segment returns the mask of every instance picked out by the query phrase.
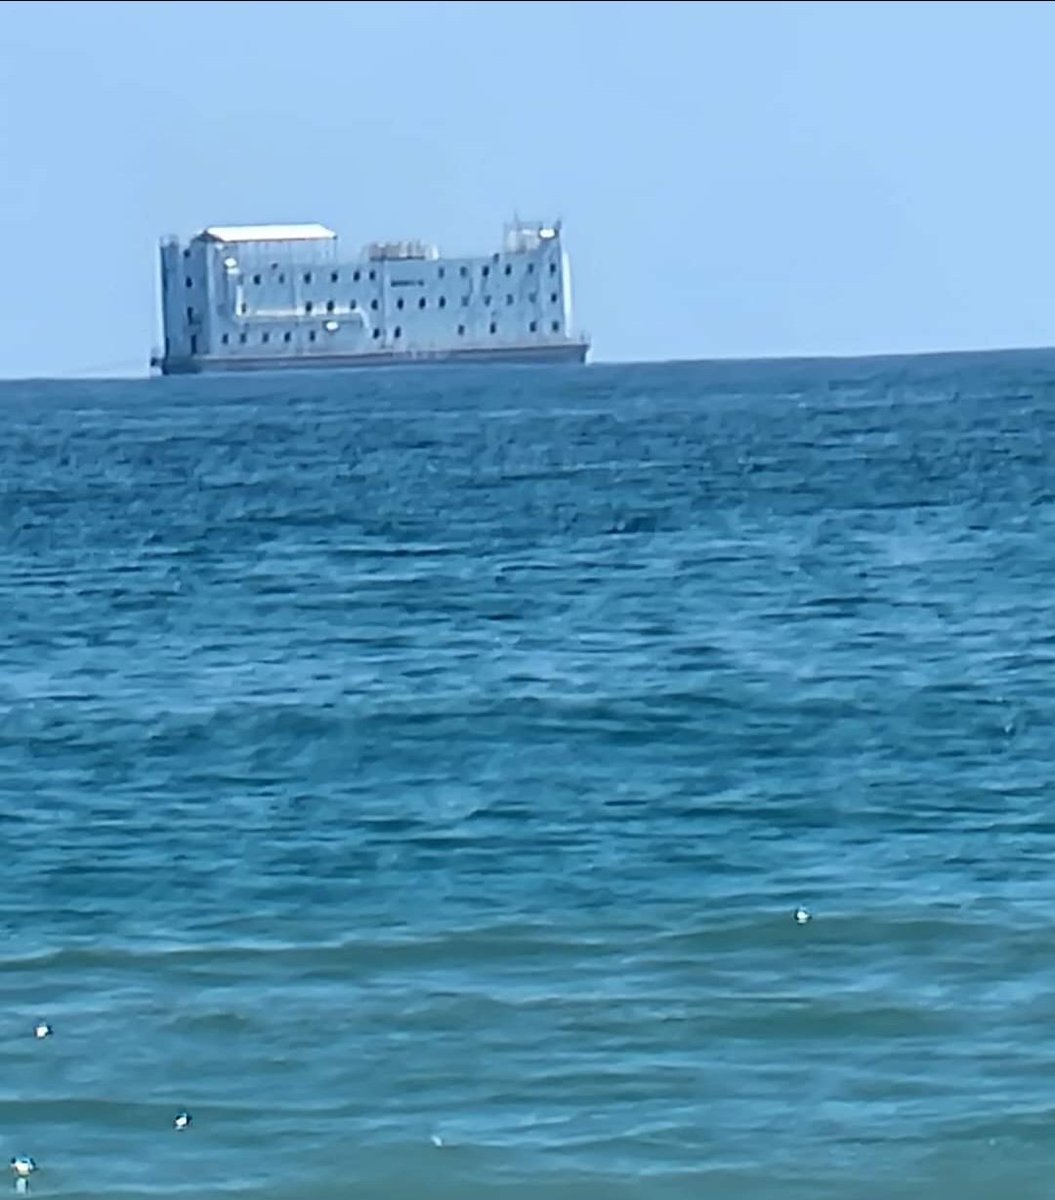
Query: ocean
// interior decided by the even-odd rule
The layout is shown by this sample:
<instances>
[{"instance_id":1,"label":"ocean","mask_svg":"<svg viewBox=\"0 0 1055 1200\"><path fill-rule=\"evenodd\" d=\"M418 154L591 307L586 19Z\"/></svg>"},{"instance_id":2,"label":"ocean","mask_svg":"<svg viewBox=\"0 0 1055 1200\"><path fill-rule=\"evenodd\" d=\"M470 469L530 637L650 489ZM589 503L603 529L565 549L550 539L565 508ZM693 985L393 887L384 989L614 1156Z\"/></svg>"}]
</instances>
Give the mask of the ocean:
<instances>
[{"instance_id":1,"label":"ocean","mask_svg":"<svg viewBox=\"0 0 1055 1200\"><path fill-rule=\"evenodd\" d=\"M41 1197L200 1197L396 1200L1027 1200L1055 1193L1055 351L875 360L436 370L0 385L0 826L5 846L0 924L0 1153L36 1159L30 1192Z\"/></svg>"}]
</instances>

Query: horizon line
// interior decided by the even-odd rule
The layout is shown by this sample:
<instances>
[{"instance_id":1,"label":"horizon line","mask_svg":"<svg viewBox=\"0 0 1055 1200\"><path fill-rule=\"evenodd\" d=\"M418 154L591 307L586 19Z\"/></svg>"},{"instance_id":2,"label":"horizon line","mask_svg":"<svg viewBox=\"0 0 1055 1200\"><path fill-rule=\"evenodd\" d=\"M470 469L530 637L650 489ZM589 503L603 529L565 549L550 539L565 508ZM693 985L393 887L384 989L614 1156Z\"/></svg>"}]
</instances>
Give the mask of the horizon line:
<instances>
[{"instance_id":1,"label":"horizon line","mask_svg":"<svg viewBox=\"0 0 1055 1200\"><path fill-rule=\"evenodd\" d=\"M718 354L703 357L641 358L634 359L602 358L583 363L582 368L625 366L662 366L732 364L738 365L765 364L838 363L1014 354L1055 353L1055 342L1045 345L1001 345L959 348L854 352L797 352L754 355ZM164 378L147 368L134 374L94 374L90 368L80 372L57 375L0 375L0 384L35 382L53 383L66 382L138 382ZM370 366L332 368L316 367L268 371L235 371L199 376L213 379L227 377L290 375L298 376L339 372L392 371L392 364ZM534 364L489 364L472 363L455 365L471 370L517 367L533 369ZM417 364L396 364L404 368L415 365L424 370L449 369L450 363L421 363ZM192 373L179 378L186 380L197 378Z\"/></svg>"}]
</instances>

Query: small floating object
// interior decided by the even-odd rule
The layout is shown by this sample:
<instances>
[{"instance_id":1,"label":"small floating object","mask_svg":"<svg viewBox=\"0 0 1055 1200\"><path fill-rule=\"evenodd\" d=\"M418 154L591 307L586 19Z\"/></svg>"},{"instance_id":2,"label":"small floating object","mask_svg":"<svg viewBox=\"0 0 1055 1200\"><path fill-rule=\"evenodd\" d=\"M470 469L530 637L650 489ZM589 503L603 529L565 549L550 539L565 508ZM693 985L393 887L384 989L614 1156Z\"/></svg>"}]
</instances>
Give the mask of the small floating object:
<instances>
[{"instance_id":1,"label":"small floating object","mask_svg":"<svg viewBox=\"0 0 1055 1200\"><path fill-rule=\"evenodd\" d=\"M177 1130L184 1130L190 1127L192 1120L191 1113L184 1111L180 1111L175 1117L173 1123L173 1128Z\"/></svg>"},{"instance_id":2,"label":"small floating object","mask_svg":"<svg viewBox=\"0 0 1055 1200\"><path fill-rule=\"evenodd\" d=\"M53 1027L47 1022L42 1020L37 1022L34 1028L34 1036L39 1040L45 1039L53 1034Z\"/></svg>"},{"instance_id":3,"label":"small floating object","mask_svg":"<svg viewBox=\"0 0 1055 1200\"><path fill-rule=\"evenodd\" d=\"M443 1141L440 1135L434 1133L431 1137L431 1141L434 1146L439 1148L444 1145Z\"/></svg>"},{"instance_id":4,"label":"small floating object","mask_svg":"<svg viewBox=\"0 0 1055 1200\"><path fill-rule=\"evenodd\" d=\"M30 1177L37 1169L34 1158L26 1156L18 1156L11 1159L10 1168L15 1180L15 1192L22 1194L28 1192L29 1182Z\"/></svg>"},{"instance_id":5,"label":"small floating object","mask_svg":"<svg viewBox=\"0 0 1055 1200\"><path fill-rule=\"evenodd\" d=\"M806 909L802 907L798 907L794 913L794 919L797 924L803 925L809 922L812 918L812 914Z\"/></svg>"}]
</instances>

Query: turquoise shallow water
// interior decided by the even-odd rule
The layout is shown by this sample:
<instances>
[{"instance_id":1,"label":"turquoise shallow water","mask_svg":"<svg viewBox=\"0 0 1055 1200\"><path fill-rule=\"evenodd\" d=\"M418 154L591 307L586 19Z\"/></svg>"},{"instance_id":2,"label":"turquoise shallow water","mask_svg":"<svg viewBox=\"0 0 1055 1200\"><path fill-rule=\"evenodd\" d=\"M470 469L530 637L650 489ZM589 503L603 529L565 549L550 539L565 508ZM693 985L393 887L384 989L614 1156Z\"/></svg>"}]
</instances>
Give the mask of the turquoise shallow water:
<instances>
[{"instance_id":1,"label":"turquoise shallow water","mask_svg":"<svg viewBox=\"0 0 1055 1200\"><path fill-rule=\"evenodd\" d=\"M38 1196L203 1196L502 1200L860 1200L867 1197L1050 1197L1055 1187L1055 618L1055 353L908 360L425 372L218 380L0 385L0 825L6 848L0 916L0 1153L34 1155ZM195 1115L190 1132L170 1130L179 1108ZM38 1016L55 1024L51 1040L32 1039Z\"/></svg>"}]
</instances>

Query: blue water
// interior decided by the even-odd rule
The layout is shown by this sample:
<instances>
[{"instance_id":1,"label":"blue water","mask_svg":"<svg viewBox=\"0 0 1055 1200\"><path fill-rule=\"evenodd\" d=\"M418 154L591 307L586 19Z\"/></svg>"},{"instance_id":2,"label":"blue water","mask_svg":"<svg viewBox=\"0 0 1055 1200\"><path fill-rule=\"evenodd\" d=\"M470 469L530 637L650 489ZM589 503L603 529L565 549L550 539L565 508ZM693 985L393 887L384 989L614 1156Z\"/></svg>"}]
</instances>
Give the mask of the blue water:
<instances>
[{"instance_id":1,"label":"blue water","mask_svg":"<svg viewBox=\"0 0 1055 1200\"><path fill-rule=\"evenodd\" d=\"M372 1200L834 1200L1055 1195L1055 353L881 361L433 371L110 383L11 383L0 386L0 828L6 850L0 916L0 1155L33 1154L38 1196L366 1197ZM170 1128L182 1107L195 1117L189 1132ZM38 1017L54 1023L51 1040L31 1036Z\"/></svg>"}]
</instances>

